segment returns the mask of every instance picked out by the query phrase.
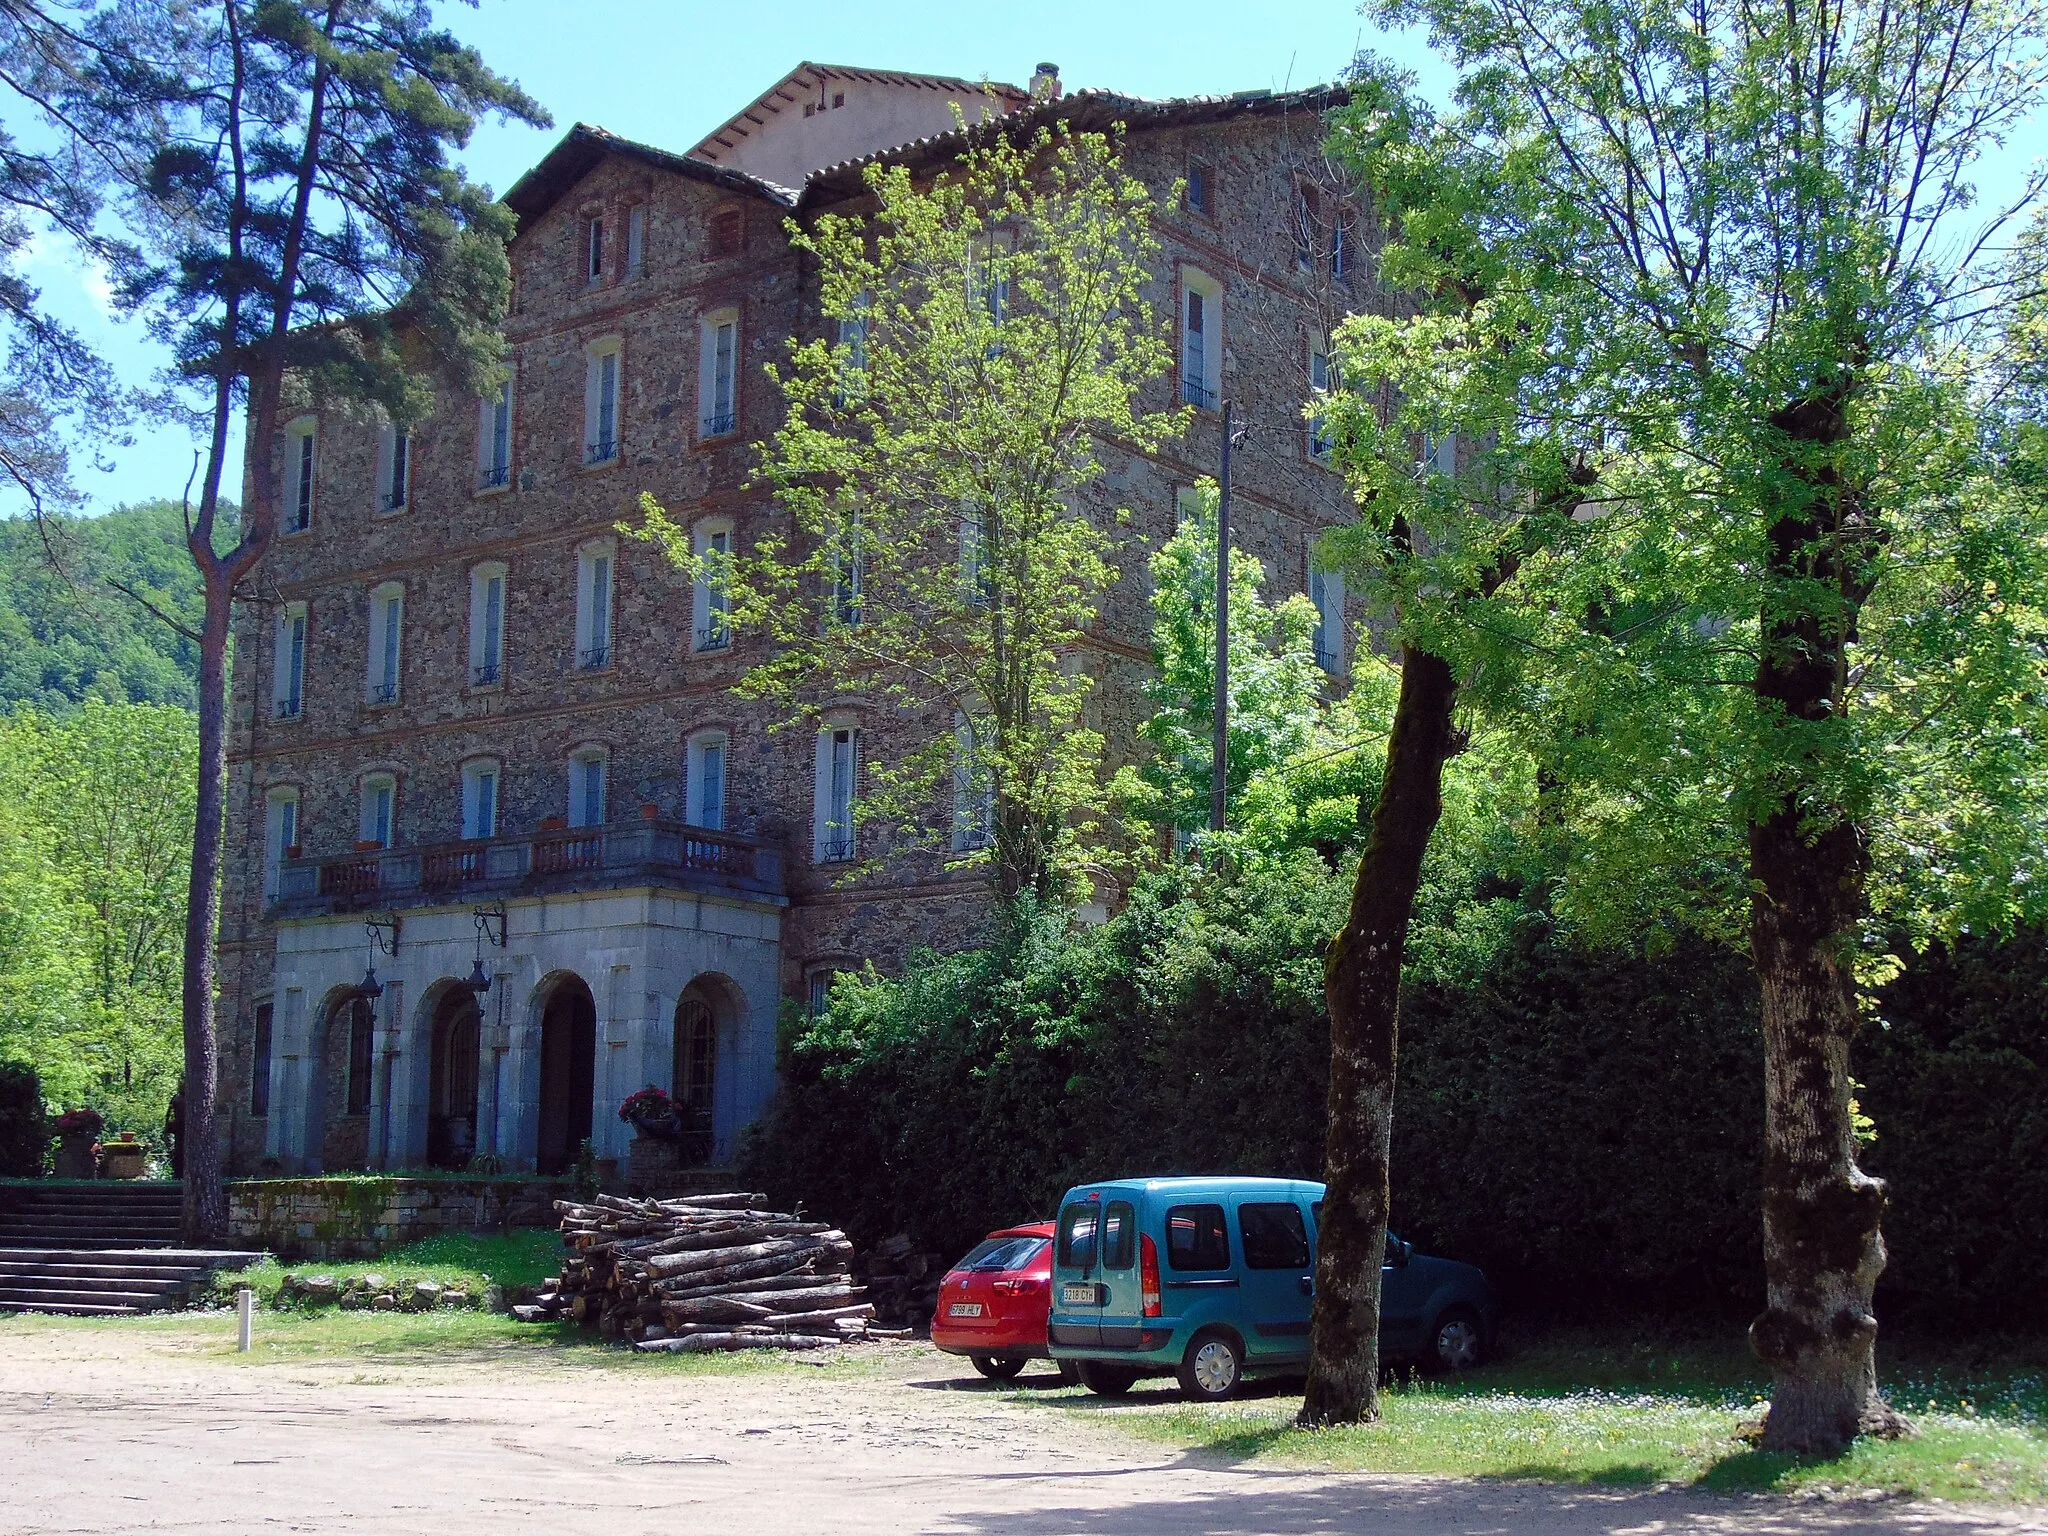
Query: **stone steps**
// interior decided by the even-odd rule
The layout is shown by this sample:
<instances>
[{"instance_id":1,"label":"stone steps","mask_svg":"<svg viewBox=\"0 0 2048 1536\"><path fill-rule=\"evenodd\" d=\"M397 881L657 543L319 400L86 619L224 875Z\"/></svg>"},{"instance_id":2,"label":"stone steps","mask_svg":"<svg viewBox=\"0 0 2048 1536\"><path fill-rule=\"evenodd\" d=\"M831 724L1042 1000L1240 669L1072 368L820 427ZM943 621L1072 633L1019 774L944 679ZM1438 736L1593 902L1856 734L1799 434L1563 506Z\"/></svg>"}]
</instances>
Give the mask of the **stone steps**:
<instances>
[{"instance_id":1,"label":"stone steps","mask_svg":"<svg viewBox=\"0 0 2048 1536\"><path fill-rule=\"evenodd\" d=\"M179 1248L182 1189L176 1184L107 1183L103 1184L40 1183L25 1181L0 1185L0 1309L87 1316L128 1315L180 1304L201 1287L214 1269L246 1267L257 1255L236 1251Z\"/></svg>"}]
</instances>

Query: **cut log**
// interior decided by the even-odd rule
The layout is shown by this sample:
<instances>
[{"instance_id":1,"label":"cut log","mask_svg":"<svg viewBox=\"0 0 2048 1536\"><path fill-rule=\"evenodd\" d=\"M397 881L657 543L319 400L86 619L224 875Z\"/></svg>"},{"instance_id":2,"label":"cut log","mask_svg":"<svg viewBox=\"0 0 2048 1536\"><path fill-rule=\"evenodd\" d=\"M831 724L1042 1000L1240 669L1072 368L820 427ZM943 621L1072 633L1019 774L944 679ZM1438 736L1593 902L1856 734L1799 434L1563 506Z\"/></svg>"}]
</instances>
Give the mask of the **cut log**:
<instances>
[{"instance_id":1,"label":"cut log","mask_svg":"<svg viewBox=\"0 0 2048 1536\"><path fill-rule=\"evenodd\" d=\"M695 1353L745 1349L774 1349L803 1350L834 1347L838 1340L815 1335L797 1334L753 1334L727 1332L692 1334L681 1337L637 1342L634 1347L645 1352Z\"/></svg>"},{"instance_id":2,"label":"cut log","mask_svg":"<svg viewBox=\"0 0 2048 1536\"><path fill-rule=\"evenodd\" d=\"M645 1262L649 1270L665 1277L791 1254L830 1251L851 1259L852 1247L836 1229L828 1229L825 1233L810 1237L776 1239L702 1251L660 1255Z\"/></svg>"}]
</instances>

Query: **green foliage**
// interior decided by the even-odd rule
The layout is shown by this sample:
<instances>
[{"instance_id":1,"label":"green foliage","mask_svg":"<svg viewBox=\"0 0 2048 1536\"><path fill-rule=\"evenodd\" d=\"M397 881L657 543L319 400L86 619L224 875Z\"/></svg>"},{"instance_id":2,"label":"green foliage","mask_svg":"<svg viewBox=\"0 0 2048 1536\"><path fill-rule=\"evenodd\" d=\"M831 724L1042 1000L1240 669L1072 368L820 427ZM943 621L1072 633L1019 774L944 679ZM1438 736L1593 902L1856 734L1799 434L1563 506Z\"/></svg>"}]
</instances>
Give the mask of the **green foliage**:
<instances>
[{"instance_id":1,"label":"green foliage","mask_svg":"<svg viewBox=\"0 0 2048 1536\"><path fill-rule=\"evenodd\" d=\"M197 647L115 586L135 592L188 627L198 622L199 582L187 552L181 504L161 500L120 507L92 518L0 520L0 709L26 704L50 713L70 710L90 696L118 703L193 705ZM233 534L232 506L224 508L227 534Z\"/></svg>"},{"instance_id":2,"label":"green foliage","mask_svg":"<svg viewBox=\"0 0 2048 1536\"><path fill-rule=\"evenodd\" d=\"M0 1178L25 1178L40 1175L51 1134L45 1113L38 1076L32 1067L0 1059Z\"/></svg>"},{"instance_id":3,"label":"green foliage","mask_svg":"<svg viewBox=\"0 0 2048 1536\"><path fill-rule=\"evenodd\" d=\"M950 1254L1001 1223L1048 1217L1061 1190L1091 1177L1226 1172L1321 1176L1328 1061L1321 950L1343 914L1348 874L1299 849L1224 880L1175 869L1140 882L1127 909L1096 930L1025 920L992 949L914 959L901 978L842 977L823 1016L785 1021L782 1097L744 1152L745 1179L830 1215L867 1243L903 1229ZM1762 1276L1758 1160L1763 1098L1757 987L1742 957L1713 941L1677 933L1658 957L1579 947L1502 889L1487 836L1440 838L1419 904L1393 1144L1394 1229L1427 1250L1478 1262L1525 1309L1681 1308L1737 1319L1758 1304ZM1881 1309L1945 1329L2026 1317L2035 1255L2048 1236L2048 1195L2037 1085L2047 1059L2048 938L1919 957L1882 997L1889 1028L1866 1046L1861 1072L1878 1136L1870 1161L1894 1182ZM1476 928L1481 940L1428 930Z\"/></svg>"},{"instance_id":4,"label":"green foliage","mask_svg":"<svg viewBox=\"0 0 2048 1536\"><path fill-rule=\"evenodd\" d=\"M1142 819L1190 834L1208 826L1212 793L1215 666L1216 536L1219 500L1216 482L1204 478L1193 487L1193 510L1151 560L1154 669L1145 686L1153 711L1140 730L1155 754L1139 767L1119 772L1118 790ZM1269 606L1259 596L1265 577L1260 561L1233 547L1230 589L1230 703L1227 801L1230 823L1251 780L1307 750L1321 721L1324 674L1314 655L1315 607L1307 596L1296 594Z\"/></svg>"},{"instance_id":5,"label":"green foliage","mask_svg":"<svg viewBox=\"0 0 2048 1536\"><path fill-rule=\"evenodd\" d=\"M982 138L938 181L919 185L905 166L869 169L875 212L790 226L792 243L817 263L827 338L792 342L787 362L770 370L789 407L765 454L762 475L794 519L795 535L767 534L752 552L704 553L648 499L644 533L663 542L678 565L728 596L734 630L772 642L738 691L773 701L807 726L851 702L869 710L869 755L856 820L889 826L889 849L945 852L955 863L986 865L999 892L1065 898L1082 891L1102 820L1103 737L1083 719L1091 679L1072 661L1109 579L1113 530L1126 511L1087 504L1101 483L1100 441L1147 450L1180 433L1187 413L1138 410L1138 393L1171 363L1162 322L1145 295L1158 248L1153 194L1123 167L1121 142L1099 134L1040 132L1031 138ZM955 839L956 820L977 817L984 796L991 801L989 838Z\"/></svg>"},{"instance_id":6,"label":"green foliage","mask_svg":"<svg viewBox=\"0 0 2048 1536\"><path fill-rule=\"evenodd\" d=\"M89 698L75 714L56 718L26 710L0 721L0 1057L32 1063L51 1102L65 1108L90 1105L107 1116L111 1129L155 1133L182 1068L179 1029L181 953L196 780L196 744L189 713L172 705L108 704Z\"/></svg>"}]
</instances>

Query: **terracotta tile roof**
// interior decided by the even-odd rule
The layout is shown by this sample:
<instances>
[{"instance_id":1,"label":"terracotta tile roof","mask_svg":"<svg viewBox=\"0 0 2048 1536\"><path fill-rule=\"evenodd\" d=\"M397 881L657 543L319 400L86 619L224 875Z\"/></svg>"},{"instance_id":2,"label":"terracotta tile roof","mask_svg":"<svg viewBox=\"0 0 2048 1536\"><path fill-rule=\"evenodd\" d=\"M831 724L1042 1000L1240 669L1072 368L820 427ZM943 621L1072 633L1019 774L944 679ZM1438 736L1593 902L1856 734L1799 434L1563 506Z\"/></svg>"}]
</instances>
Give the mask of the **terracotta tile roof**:
<instances>
[{"instance_id":1,"label":"terracotta tile roof","mask_svg":"<svg viewBox=\"0 0 2048 1536\"><path fill-rule=\"evenodd\" d=\"M503 201L516 213L523 227L542 215L608 155L624 155L683 176L763 198L784 208L795 207L799 193L733 169L629 140L595 125L578 123L504 195Z\"/></svg>"},{"instance_id":2,"label":"terracotta tile roof","mask_svg":"<svg viewBox=\"0 0 2048 1536\"><path fill-rule=\"evenodd\" d=\"M985 86L1012 109L1029 101L1028 93L1008 83L973 81L958 77L821 64L808 61L801 63L756 100L704 138L688 153L715 162L721 152L730 151L752 131L785 109L799 105L809 94L800 86L830 79L889 84L953 93L979 93Z\"/></svg>"}]
</instances>

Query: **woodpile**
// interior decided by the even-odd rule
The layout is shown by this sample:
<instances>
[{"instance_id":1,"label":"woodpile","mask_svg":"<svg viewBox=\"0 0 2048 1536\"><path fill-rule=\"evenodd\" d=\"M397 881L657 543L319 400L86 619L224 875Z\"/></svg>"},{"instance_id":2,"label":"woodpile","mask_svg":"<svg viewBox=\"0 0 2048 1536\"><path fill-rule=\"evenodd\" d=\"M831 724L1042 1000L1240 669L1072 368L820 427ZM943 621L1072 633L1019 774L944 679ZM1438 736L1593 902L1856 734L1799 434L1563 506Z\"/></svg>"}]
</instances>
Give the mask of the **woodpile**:
<instances>
[{"instance_id":1,"label":"woodpile","mask_svg":"<svg viewBox=\"0 0 2048 1536\"><path fill-rule=\"evenodd\" d=\"M917 1329L930 1323L947 1266L942 1254L918 1251L911 1236L900 1233L877 1244L854 1261L855 1278L864 1283L880 1323Z\"/></svg>"},{"instance_id":2,"label":"woodpile","mask_svg":"<svg viewBox=\"0 0 2048 1536\"><path fill-rule=\"evenodd\" d=\"M812 1349L870 1335L874 1309L848 1270L855 1249L844 1233L826 1224L767 1209L765 1195L733 1193L660 1200L599 1195L591 1202L556 1201L565 1243L570 1249L558 1278L546 1283L531 1304L513 1306L514 1315L529 1321L570 1319L641 1349L689 1352L757 1348Z\"/></svg>"}]
</instances>

